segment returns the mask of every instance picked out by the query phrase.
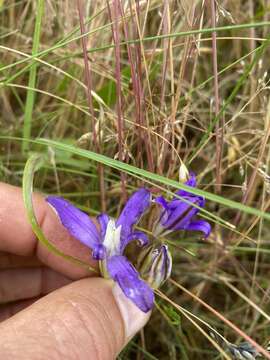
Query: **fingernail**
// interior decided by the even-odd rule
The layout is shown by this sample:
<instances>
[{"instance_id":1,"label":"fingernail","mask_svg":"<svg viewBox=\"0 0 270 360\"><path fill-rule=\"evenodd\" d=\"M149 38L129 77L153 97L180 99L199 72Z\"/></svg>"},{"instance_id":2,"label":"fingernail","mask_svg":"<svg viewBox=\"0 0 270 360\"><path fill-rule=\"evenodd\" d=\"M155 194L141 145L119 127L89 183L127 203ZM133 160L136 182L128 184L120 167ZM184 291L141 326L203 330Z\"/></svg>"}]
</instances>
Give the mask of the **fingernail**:
<instances>
[{"instance_id":1,"label":"fingernail","mask_svg":"<svg viewBox=\"0 0 270 360\"><path fill-rule=\"evenodd\" d=\"M147 313L142 312L133 302L126 297L121 289L118 284L115 284L112 290L113 294L122 316L125 328L126 343L142 328L143 328L148 321L152 312L150 311Z\"/></svg>"}]
</instances>

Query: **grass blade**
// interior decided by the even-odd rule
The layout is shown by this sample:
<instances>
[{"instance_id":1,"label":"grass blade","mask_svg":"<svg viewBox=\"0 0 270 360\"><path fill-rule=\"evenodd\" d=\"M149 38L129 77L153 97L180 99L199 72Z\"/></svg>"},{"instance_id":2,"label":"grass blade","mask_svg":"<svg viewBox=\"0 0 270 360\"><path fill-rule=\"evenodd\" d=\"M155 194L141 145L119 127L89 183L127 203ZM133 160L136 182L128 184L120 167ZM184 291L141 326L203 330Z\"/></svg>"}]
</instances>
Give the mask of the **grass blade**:
<instances>
[{"instance_id":1,"label":"grass blade","mask_svg":"<svg viewBox=\"0 0 270 360\"><path fill-rule=\"evenodd\" d=\"M206 191L195 188L191 188L174 180L168 179L162 176L136 167L110 158L104 155L98 154L94 152L82 149L69 145L59 142L47 139L38 139L34 142L41 144L54 147L92 160L97 162L119 170L144 177L165 185L174 187L176 189L181 189L186 190L196 195L200 195L211 201L218 203L224 206L242 211L247 213L253 215L270 220L270 214L254 208L244 205L240 203Z\"/></svg>"},{"instance_id":2,"label":"grass blade","mask_svg":"<svg viewBox=\"0 0 270 360\"><path fill-rule=\"evenodd\" d=\"M31 89L35 87L36 82L36 78L38 63L34 60L30 68L28 86L29 88L27 92L25 111L24 121L23 128L23 138L26 139L22 144L22 151L25 152L29 149L29 142L26 140L31 138L31 129L32 117L34 102L35 92ZM38 0L37 7L37 14L36 18L34 34L33 39L32 56L35 56L38 52L40 39L41 27L42 18L44 7L44 0Z\"/></svg>"}]
</instances>

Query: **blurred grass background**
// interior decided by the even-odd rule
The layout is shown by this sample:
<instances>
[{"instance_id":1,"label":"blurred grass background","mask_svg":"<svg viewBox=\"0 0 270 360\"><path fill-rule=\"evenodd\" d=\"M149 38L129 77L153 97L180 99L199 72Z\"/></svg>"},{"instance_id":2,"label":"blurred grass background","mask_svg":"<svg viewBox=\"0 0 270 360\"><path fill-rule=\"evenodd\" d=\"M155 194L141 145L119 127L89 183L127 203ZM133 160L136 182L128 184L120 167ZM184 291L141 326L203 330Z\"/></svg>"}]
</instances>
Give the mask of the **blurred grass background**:
<instances>
[{"instance_id":1,"label":"blurred grass background","mask_svg":"<svg viewBox=\"0 0 270 360\"><path fill-rule=\"evenodd\" d=\"M49 153L50 163L38 173L35 181L37 190L47 193L61 194L92 214L105 210L114 217L120 211L128 194L143 184L142 180L108 166L98 165L85 157L52 147L44 147L35 138L45 138L96 152L177 181L181 164L198 175L199 188L262 211L268 212L270 203L269 146L270 124L269 85L269 52L270 0L232 0L225 1L151 0L74 1L64 0L1 0L0 5L0 132L1 136L0 171L2 181L21 186L24 163L31 152ZM161 289L171 302L162 295L156 297L157 304L149 324L123 351L118 359L220 359L225 358L209 341L209 326L213 327L228 340L237 343L243 339L240 333L231 329L221 318L231 321L262 346L269 341L269 277L270 271L269 220L218 204L214 201L207 201L206 210L227 222L227 227L212 222L213 232L208 240L202 240L198 234L177 233L174 238L165 239L170 245L174 260L173 280ZM222 315L220 319L200 303L198 296ZM177 287L177 283L195 294L194 298ZM157 194L160 190L154 183L150 186ZM162 184L163 191L174 190Z\"/></svg>"}]
</instances>

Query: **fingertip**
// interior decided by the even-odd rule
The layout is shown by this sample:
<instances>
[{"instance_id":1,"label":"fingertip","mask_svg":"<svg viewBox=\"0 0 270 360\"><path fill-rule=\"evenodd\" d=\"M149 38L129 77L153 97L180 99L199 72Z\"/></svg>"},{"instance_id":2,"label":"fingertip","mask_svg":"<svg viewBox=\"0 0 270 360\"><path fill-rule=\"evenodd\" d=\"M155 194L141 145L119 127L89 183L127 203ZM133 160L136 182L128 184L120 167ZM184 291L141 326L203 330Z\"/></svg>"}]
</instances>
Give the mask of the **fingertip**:
<instances>
[{"instance_id":1,"label":"fingertip","mask_svg":"<svg viewBox=\"0 0 270 360\"><path fill-rule=\"evenodd\" d=\"M129 299L125 295L117 283L115 283L112 290L113 295L115 300L117 304L123 320L125 331L126 344L128 343L140 329L142 329L148 321L151 315L151 310L146 313L142 311Z\"/></svg>"}]
</instances>

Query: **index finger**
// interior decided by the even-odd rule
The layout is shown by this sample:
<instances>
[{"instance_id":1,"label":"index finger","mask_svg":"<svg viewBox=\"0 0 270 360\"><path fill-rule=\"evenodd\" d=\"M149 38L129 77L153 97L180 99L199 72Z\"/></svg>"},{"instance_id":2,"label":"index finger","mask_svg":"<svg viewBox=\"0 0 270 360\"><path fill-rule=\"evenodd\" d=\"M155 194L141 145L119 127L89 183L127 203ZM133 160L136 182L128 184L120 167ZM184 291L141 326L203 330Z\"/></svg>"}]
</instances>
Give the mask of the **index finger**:
<instances>
[{"instance_id":1,"label":"index finger","mask_svg":"<svg viewBox=\"0 0 270 360\"><path fill-rule=\"evenodd\" d=\"M18 255L28 256L35 255L45 264L55 270L71 278L75 279L90 275L88 270L73 264L60 257L53 254L38 241L29 223L23 201L22 192L20 188L6 184L0 182L0 251L3 251ZM40 194L34 194L33 199L33 203L37 219L47 239L63 252L68 255L78 258L93 267L96 267L96 263L91 259L91 255L88 248L72 237L60 222L55 213Z\"/></svg>"}]
</instances>

